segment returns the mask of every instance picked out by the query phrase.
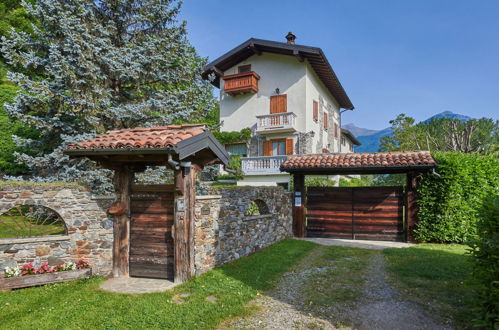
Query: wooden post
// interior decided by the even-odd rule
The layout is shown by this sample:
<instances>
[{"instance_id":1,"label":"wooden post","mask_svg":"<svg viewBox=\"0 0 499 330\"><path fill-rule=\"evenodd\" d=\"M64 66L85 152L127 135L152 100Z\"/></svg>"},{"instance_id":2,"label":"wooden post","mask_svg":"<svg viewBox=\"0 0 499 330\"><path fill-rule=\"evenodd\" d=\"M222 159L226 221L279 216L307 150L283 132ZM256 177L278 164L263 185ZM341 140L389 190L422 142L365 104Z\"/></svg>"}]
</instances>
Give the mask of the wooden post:
<instances>
[{"instance_id":1,"label":"wooden post","mask_svg":"<svg viewBox=\"0 0 499 330\"><path fill-rule=\"evenodd\" d=\"M416 214L417 210L416 197L416 191L417 181L415 173L411 172L407 174L406 197L406 242L415 242L413 234L414 228L417 220L417 216Z\"/></svg>"},{"instance_id":2,"label":"wooden post","mask_svg":"<svg viewBox=\"0 0 499 330\"><path fill-rule=\"evenodd\" d=\"M175 178L175 205L174 228L174 260L175 266L174 275L174 282L179 283L187 281L194 273L194 214L195 192L195 183L196 177L199 167L195 165L188 166L176 171Z\"/></svg>"},{"instance_id":3,"label":"wooden post","mask_svg":"<svg viewBox=\"0 0 499 330\"><path fill-rule=\"evenodd\" d=\"M123 166L123 167L115 171L114 180L115 190L117 197L117 202L121 202L125 204L125 213L123 214L114 216L113 235L114 236L113 243L113 277L127 277L129 272L129 238L130 216L130 192L133 175L133 171L127 166Z\"/></svg>"},{"instance_id":4,"label":"wooden post","mask_svg":"<svg viewBox=\"0 0 499 330\"><path fill-rule=\"evenodd\" d=\"M293 229L295 237L304 237L305 233L305 203L306 199L305 182L305 178L303 174L293 174L294 192L292 197L293 199Z\"/></svg>"}]
</instances>

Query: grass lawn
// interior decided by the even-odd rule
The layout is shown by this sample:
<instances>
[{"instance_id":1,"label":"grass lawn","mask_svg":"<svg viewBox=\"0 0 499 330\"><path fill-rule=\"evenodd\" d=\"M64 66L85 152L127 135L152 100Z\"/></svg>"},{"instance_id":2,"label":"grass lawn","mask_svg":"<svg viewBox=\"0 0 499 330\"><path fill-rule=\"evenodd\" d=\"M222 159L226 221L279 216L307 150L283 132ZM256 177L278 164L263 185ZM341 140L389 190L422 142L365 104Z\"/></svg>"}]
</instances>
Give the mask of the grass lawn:
<instances>
[{"instance_id":1,"label":"grass lawn","mask_svg":"<svg viewBox=\"0 0 499 330\"><path fill-rule=\"evenodd\" d=\"M32 236L53 235L64 234L65 228L60 224L54 224L50 223L44 224L37 224L36 221L38 219L32 219L28 217L22 216L0 215L0 238L6 238L27 237Z\"/></svg>"},{"instance_id":2,"label":"grass lawn","mask_svg":"<svg viewBox=\"0 0 499 330\"><path fill-rule=\"evenodd\" d=\"M97 288L104 279L98 278L5 292L0 292L0 328L5 329L75 329L80 328L125 329L160 328L175 329L193 329L214 328L225 318L244 315L252 311L244 305L254 298L259 291L270 289L275 285L276 279L317 246L307 241L285 240L259 252L203 274L169 292L134 295L117 294L102 291ZM184 298L185 302L177 305L171 298L178 293L191 293L191 296ZM207 301L206 297L213 295L219 299L215 302Z\"/></svg>"},{"instance_id":3,"label":"grass lawn","mask_svg":"<svg viewBox=\"0 0 499 330\"><path fill-rule=\"evenodd\" d=\"M462 245L421 244L410 248L398 249L387 249L383 251L387 259L388 270L392 277L392 281L400 288L405 297L455 321L457 328L470 328L470 321L473 317L472 312L475 286L472 276L472 269L471 258L467 253L467 247Z\"/></svg>"}]
</instances>

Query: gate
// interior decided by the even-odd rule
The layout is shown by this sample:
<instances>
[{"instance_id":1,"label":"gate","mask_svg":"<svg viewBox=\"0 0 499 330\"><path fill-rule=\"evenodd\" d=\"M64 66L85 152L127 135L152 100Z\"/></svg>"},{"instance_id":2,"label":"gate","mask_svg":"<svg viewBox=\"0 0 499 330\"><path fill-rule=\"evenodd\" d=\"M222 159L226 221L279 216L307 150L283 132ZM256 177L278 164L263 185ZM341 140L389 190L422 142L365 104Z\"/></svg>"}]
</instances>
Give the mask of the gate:
<instances>
[{"instance_id":1,"label":"gate","mask_svg":"<svg viewBox=\"0 0 499 330\"><path fill-rule=\"evenodd\" d=\"M306 232L308 237L324 237L333 238L404 241L404 233L403 208L404 202L403 187L308 187L307 192L306 219Z\"/></svg>"},{"instance_id":2,"label":"gate","mask_svg":"<svg viewBox=\"0 0 499 330\"><path fill-rule=\"evenodd\" d=\"M142 186L132 185L131 204L130 239L129 270L130 276L141 277L160 278L173 280L174 250L172 231L174 210L173 209L174 201L173 186L168 185Z\"/></svg>"}]
</instances>

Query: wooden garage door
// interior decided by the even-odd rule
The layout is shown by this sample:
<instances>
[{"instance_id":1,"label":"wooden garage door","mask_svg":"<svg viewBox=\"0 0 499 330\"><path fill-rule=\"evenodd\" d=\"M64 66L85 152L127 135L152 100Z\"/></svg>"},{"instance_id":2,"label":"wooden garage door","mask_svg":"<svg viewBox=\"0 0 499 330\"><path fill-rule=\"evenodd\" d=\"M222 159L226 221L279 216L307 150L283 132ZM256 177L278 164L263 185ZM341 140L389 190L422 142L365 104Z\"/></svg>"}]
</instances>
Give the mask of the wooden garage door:
<instances>
[{"instance_id":1,"label":"wooden garage door","mask_svg":"<svg viewBox=\"0 0 499 330\"><path fill-rule=\"evenodd\" d=\"M306 229L308 237L320 237L377 240L404 240L403 216L403 187L354 187L350 188L324 187L308 187L307 192Z\"/></svg>"},{"instance_id":2,"label":"wooden garage door","mask_svg":"<svg viewBox=\"0 0 499 330\"><path fill-rule=\"evenodd\" d=\"M168 185L159 185L155 186L132 186L131 203L130 244L130 253L129 270L130 276L168 279L173 280L173 240L171 231L173 224L173 187Z\"/></svg>"}]
</instances>

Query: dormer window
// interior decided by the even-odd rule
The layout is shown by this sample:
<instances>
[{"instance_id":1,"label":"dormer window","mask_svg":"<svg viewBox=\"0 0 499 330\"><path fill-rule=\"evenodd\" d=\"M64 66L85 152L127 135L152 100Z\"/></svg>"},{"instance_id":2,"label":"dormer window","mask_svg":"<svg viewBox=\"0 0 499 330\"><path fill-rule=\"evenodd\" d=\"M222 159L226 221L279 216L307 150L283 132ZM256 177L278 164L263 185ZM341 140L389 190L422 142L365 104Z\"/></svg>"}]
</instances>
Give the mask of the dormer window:
<instances>
[{"instance_id":1,"label":"dormer window","mask_svg":"<svg viewBox=\"0 0 499 330\"><path fill-rule=\"evenodd\" d=\"M247 65L238 66L238 73L246 73L251 71L251 64L247 64Z\"/></svg>"}]
</instances>

